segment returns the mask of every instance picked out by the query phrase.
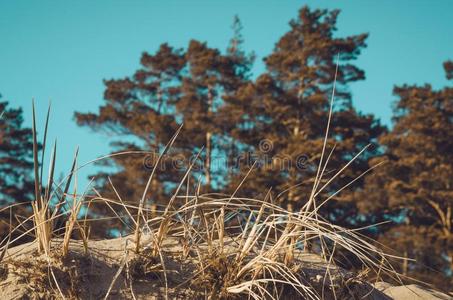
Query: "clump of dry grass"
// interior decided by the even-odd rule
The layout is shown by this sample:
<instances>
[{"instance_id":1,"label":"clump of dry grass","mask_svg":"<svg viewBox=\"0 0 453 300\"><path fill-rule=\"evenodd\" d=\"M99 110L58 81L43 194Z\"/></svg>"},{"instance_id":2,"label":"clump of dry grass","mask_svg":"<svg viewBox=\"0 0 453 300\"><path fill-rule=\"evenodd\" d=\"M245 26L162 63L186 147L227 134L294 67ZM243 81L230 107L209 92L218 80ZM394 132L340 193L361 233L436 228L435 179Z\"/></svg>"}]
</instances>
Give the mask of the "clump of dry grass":
<instances>
[{"instance_id":1,"label":"clump of dry grass","mask_svg":"<svg viewBox=\"0 0 453 300\"><path fill-rule=\"evenodd\" d=\"M43 251L48 257L51 253L50 244L54 234L55 224L55 220L62 217L66 217L64 235L62 249L63 257L68 254L69 243L71 236L76 224L78 224L78 216L83 202L77 197L77 183L75 181L72 205L67 210L60 213L61 209L67 205L66 200L73 176L76 171L78 151L76 151L70 172L66 180L64 190L59 189L63 182L57 185L54 181L54 174L57 150L57 145L55 141L51 155L49 166L49 171L47 185L43 187L43 170L48 127L50 112L50 105L47 113L41 152L41 165L38 159L39 146L37 136L36 120L34 102L33 104L33 125L32 129L33 137L33 147L35 195L35 199L31 203L33 211L33 220L36 239L39 251ZM86 245L88 237L85 230L81 230L81 235Z\"/></svg>"},{"instance_id":2,"label":"clump of dry grass","mask_svg":"<svg viewBox=\"0 0 453 300\"><path fill-rule=\"evenodd\" d=\"M326 143L329 132L331 114L329 116L325 139L318 168L311 194L307 196L307 203L300 212L293 213L272 204L266 200L248 199L235 197L215 198L208 195L199 195L200 185L193 196L189 195L189 182L188 175L190 167L161 216L146 221L143 212L143 206L148 188L156 169L153 170L139 205L137 218L135 224L135 253L140 254L142 230L146 227L150 240L143 245L151 250L151 256L155 263L158 257L165 279L165 287L168 288L164 258L165 239L179 239L181 243L181 257L194 266L193 275L184 283L198 291L199 295L209 299L243 297L258 299L278 299L283 292L306 299L323 299L328 294L334 297L348 289L347 284L350 280L336 279L330 266L335 266L334 251L338 248L344 249L359 259L370 272L380 273L384 272L398 276L388 261L388 257L357 231L349 230L332 224L322 219L318 212L320 207L337 194L332 195L318 203L320 193L345 170L364 149L325 183L321 185L329 158L333 151L325 159ZM326 266L324 275L317 274L316 280L304 275L304 265L302 245L316 244L318 249L317 256ZM187 184L186 195L178 195L184 180ZM185 199L185 204L174 208L176 198ZM312 282L322 280L321 290L315 288ZM238 220L236 225L232 225L234 217ZM167 146L171 147L176 135ZM331 103L331 112L334 96L333 92ZM240 219L245 216L246 222Z\"/></svg>"},{"instance_id":3,"label":"clump of dry grass","mask_svg":"<svg viewBox=\"0 0 453 300\"><path fill-rule=\"evenodd\" d=\"M186 204L172 212L171 234L167 238L180 238L187 239L184 245L188 245L189 251L181 249L187 260L192 262L197 267L187 284L206 297L226 299L243 296L250 296L257 299L278 298L284 291L305 299L322 299L322 293L344 293L344 287L332 288L328 284L341 282L341 278L334 278L327 267L323 279L327 291L314 288L310 278L304 275L303 250L299 247L307 237L314 242L327 241L331 244L330 248L343 247L354 254L371 270L385 272L394 272L387 262L387 256L365 240L359 234L328 223L312 216L295 214L267 202L254 199L232 198L211 198L207 196L194 196ZM324 247L324 255L317 253L326 266L334 266L333 252ZM233 218L243 216L248 215L247 222L239 224L240 232L236 233L238 226L231 225L223 217ZM193 215L193 211L199 212Z\"/></svg>"},{"instance_id":4,"label":"clump of dry grass","mask_svg":"<svg viewBox=\"0 0 453 300\"><path fill-rule=\"evenodd\" d=\"M73 230L79 229L85 251L88 252L89 228L87 218L80 220L79 215L83 206L96 200L111 208L110 202L122 206L127 213L127 220L112 211L122 222L133 225L130 234L131 250L126 242L122 261L105 295L106 299L118 278L125 272L129 281L129 288L134 299L133 282L144 277L164 283L165 297L169 298L169 288L191 291L191 296L209 299L229 299L242 298L265 299L298 298L302 299L351 298L351 283L360 281L360 277L351 277L336 266L334 255L335 249L342 248L359 259L368 271L378 274L385 273L399 277L388 261L389 256L385 254L357 231L346 229L328 222L319 215L319 208L331 199L332 195L318 203L321 191L340 174L350 163L321 185L330 154L324 161L326 142L323 147L318 169L311 194L307 196L307 203L300 212L290 212L272 203L269 192L265 199L240 198L235 196L200 195L200 182L194 191L190 192L189 174L195 161L188 168L174 194L159 215L147 218L145 202L156 167L152 171L142 197L137 206L125 205L118 194L118 199L103 198L98 192L96 197L87 202L84 194L78 196L76 179L72 195L67 194L77 169L77 151L63 189L53 181L56 156L56 143L53 148L49 166L47 185L43 188L42 181L43 168L39 169L37 135L34 108L33 106L33 129L35 189L35 199L32 203L33 215L24 221L33 220L34 228L26 230L24 234L34 231L38 248L49 259L57 248L51 246L55 236L55 222L62 219L64 223L64 233L61 241L62 257L68 257ZM169 261L175 261L181 266L177 271L187 278L175 284L173 279L175 270L170 270ZM59 287L58 278L52 270L52 261L47 259L49 269L60 296L64 298L66 293ZM48 112L45 127L41 163L44 157L49 116ZM172 145L177 137L180 129L170 141L156 164ZM314 253L307 254L306 244L316 245ZM9 241L1 249L0 263L8 247ZM181 188L186 184L185 195L181 195ZM169 244L178 240L177 247ZM137 211L136 216L130 211Z\"/></svg>"}]
</instances>

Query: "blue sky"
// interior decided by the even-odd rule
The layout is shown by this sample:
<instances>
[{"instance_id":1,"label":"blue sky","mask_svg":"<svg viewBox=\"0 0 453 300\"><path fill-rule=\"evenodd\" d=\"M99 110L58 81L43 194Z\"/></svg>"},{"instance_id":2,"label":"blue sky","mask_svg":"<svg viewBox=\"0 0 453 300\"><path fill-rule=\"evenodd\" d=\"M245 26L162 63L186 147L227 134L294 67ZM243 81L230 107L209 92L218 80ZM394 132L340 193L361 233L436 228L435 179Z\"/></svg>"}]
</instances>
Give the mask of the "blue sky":
<instances>
[{"instance_id":1,"label":"blue sky","mask_svg":"<svg viewBox=\"0 0 453 300\"><path fill-rule=\"evenodd\" d=\"M297 15L297 10L306 3L311 7L342 9L337 26L339 36L369 32L368 46L357 61L357 65L365 70L367 80L351 85L354 104L360 110L367 113L373 113L385 123L390 125L392 96L392 89L395 84L411 83L432 83L436 88L448 84L444 78L442 62L453 57L453 1L446 0L406 1L356 1L228 0L102 1L12 1L0 0L0 94L14 106L23 106L27 126L31 124L31 99L35 98L39 118L43 121L49 98L53 106L49 136L58 139L59 146L57 166L58 171L69 170L75 146L80 146L81 162L88 161L109 152L109 137L93 133L89 129L77 127L73 119L73 111L92 112L102 103L103 87L102 80L130 75L138 68L139 57L143 51L153 52L163 41L183 48L191 38L207 41L210 46L225 49L232 34L230 28L234 14L239 14L244 26L245 48L256 52L258 57L254 71L258 73L263 69L261 58L270 53L276 41L288 28L288 21ZM84 176L95 171L91 168L79 174L82 182L86 182Z\"/></svg>"}]
</instances>

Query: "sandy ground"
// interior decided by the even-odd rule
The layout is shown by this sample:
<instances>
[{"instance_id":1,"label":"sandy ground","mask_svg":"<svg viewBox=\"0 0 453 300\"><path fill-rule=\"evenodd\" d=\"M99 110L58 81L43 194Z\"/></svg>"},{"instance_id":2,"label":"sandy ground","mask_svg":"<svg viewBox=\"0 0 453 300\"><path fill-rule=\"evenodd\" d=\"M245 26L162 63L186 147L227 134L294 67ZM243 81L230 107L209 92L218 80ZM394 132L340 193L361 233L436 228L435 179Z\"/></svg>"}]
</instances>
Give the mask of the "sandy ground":
<instances>
[{"instance_id":1,"label":"sandy ground","mask_svg":"<svg viewBox=\"0 0 453 300\"><path fill-rule=\"evenodd\" d=\"M376 288L384 293L392 299L397 299L397 300L401 299L420 300L432 300L443 299L441 300L453 299L453 297L439 292L425 287L422 287L418 285L394 286L384 282L380 282L374 285Z\"/></svg>"},{"instance_id":2,"label":"sandy ground","mask_svg":"<svg viewBox=\"0 0 453 300\"><path fill-rule=\"evenodd\" d=\"M90 241L88 253L84 253L82 244L76 241L72 241L70 254L64 258L58 255L61 241L53 242L54 255L49 258L42 254L38 254L36 244L30 243L9 249L4 261L0 266L0 299L58 299L63 297L71 299L104 299L110 287L109 299L165 299L166 295L170 299L193 299L201 297L189 283L193 279L196 262L181 258L181 241L173 238L165 242L162 260L154 258L138 259L132 251L133 246L132 237L127 237L112 240ZM311 283L315 289L321 287L328 269L331 276L331 284L348 283L348 292L339 292L338 299L371 299L375 300L396 299L426 300L431 299L453 299L453 297L417 285L393 286L383 282L378 283L373 286L357 279L352 274L333 266L326 266L325 262L315 255L300 253L297 258L307 282ZM231 241L225 246L235 252L235 244ZM325 293L323 298L332 299L330 293ZM162 271L162 261L165 263L166 275ZM295 299L294 295L285 297L281 299Z\"/></svg>"}]
</instances>

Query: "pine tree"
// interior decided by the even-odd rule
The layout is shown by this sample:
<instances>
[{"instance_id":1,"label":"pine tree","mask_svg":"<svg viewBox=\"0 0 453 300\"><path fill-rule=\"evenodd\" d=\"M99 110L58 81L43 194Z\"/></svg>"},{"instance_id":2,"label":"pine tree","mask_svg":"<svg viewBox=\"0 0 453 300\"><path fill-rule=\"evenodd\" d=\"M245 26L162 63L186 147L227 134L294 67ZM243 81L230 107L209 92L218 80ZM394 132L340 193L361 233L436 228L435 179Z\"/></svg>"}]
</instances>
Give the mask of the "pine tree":
<instances>
[{"instance_id":1,"label":"pine tree","mask_svg":"<svg viewBox=\"0 0 453 300\"><path fill-rule=\"evenodd\" d=\"M453 61L447 61L445 62L444 63L444 67L446 74L446 78L451 80L452 78L453 80Z\"/></svg>"},{"instance_id":2,"label":"pine tree","mask_svg":"<svg viewBox=\"0 0 453 300\"><path fill-rule=\"evenodd\" d=\"M222 95L230 88L225 80L226 76L234 74L232 66L226 56L222 55L218 49L209 48L206 44L195 40L191 40L186 53L186 73L183 79L181 88L182 94L180 101L176 104L176 113L181 116L184 124L184 131L186 134L181 136L181 143L195 156L204 146L204 151L201 152L202 167L204 178L204 185L208 191L213 185L213 181L215 170L212 165L213 153L219 153L218 142L222 133L220 125L216 116L219 108L223 105Z\"/></svg>"},{"instance_id":3,"label":"pine tree","mask_svg":"<svg viewBox=\"0 0 453 300\"><path fill-rule=\"evenodd\" d=\"M416 262L410 261L400 265L402 271L411 276L430 282L436 281L440 288L451 286L453 282L453 229L452 225L453 187L453 87L446 87L440 90L434 90L430 84L425 86L407 85L395 87L393 92L398 98L394 106L393 129L380 139L385 148L385 156L374 160L388 160L387 164L381 168L376 169L375 173L367 179L364 199L361 204L364 210L394 221L388 226L380 228L381 240L400 253L417 260ZM450 78L451 64L444 63L447 78Z\"/></svg>"},{"instance_id":4,"label":"pine tree","mask_svg":"<svg viewBox=\"0 0 453 300\"><path fill-rule=\"evenodd\" d=\"M1 116L0 121L0 209L13 204L32 200L34 188L32 174L33 167L32 140L32 133L31 129L23 127L23 122L22 109L18 108L17 109L8 107L8 102L4 101L0 103L0 112ZM2 210L0 213L0 238L3 238L9 231L10 209ZM20 206L15 206L12 211L14 215L24 215L26 208L23 204ZM13 225L17 225L16 219L13 218Z\"/></svg>"},{"instance_id":5,"label":"pine tree","mask_svg":"<svg viewBox=\"0 0 453 300\"><path fill-rule=\"evenodd\" d=\"M248 53L244 50L244 39L242 33L243 27L241 21L237 15L233 19L232 29L233 34L228 46L225 59L228 60L229 67L227 72L224 73L223 79L224 83L228 88L223 90L222 99L223 103L218 110L216 116L218 127L222 133L217 141L219 156L222 160L221 168L223 169L222 177L223 183L227 186L237 173L236 166L239 154L248 146L241 144L237 137L237 126L245 112L244 107L237 98L237 91L249 83L252 76L251 70L255 60L255 56L254 52Z\"/></svg>"},{"instance_id":6,"label":"pine tree","mask_svg":"<svg viewBox=\"0 0 453 300\"><path fill-rule=\"evenodd\" d=\"M175 49L166 44L162 44L154 56L144 52L140 61L141 67L133 76L122 79L105 81L106 88L104 94L105 104L99 108L99 113L75 113L77 123L82 126L90 126L93 130L106 133L117 138L111 142L114 149L113 154L124 152L134 152L124 155L115 155L103 165L114 167L113 171L103 170L96 176L96 187L101 191L103 196L117 199L117 192L124 202L137 204L143 193L145 186L158 157L179 127L179 123L175 114L175 106L180 97L181 71L185 64L184 54L181 49ZM147 197L147 203L161 203L167 201L172 192L172 188L179 182L183 169L173 168L172 154L173 147L159 165ZM92 210L100 214L108 214L107 208L103 206ZM115 206L120 213L121 207ZM121 225L115 221L117 226Z\"/></svg>"},{"instance_id":7,"label":"pine tree","mask_svg":"<svg viewBox=\"0 0 453 300\"><path fill-rule=\"evenodd\" d=\"M123 79L106 81L105 102L97 114L87 113L76 113L76 119L79 125L91 127L95 130L114 134L119 138L111 144L115 149L114 154L120 152L137 152L138 154L117 155L112 157L108 163L118 169L111 172L100 172L97 176L97 186L104 196L116 198L118 193L124 202L138 204L151 171L151 167L143 166L143 151L154 153L149 161L151 165L179 127L183 124L183 130L167 154L152 183L146 203L166 203L183 177L183 174L193 158L199 154L199 164L192 169L193 185L202 175L204 191L212 191L219 188L223 181L225 169L213 167L211 162L213 155L222 156L223 147L221 141L228 135L227 128L219 115L219 108L223 106L223 98L232 93L233 89L237 86L244 71L239 69L238 54L223 54L217 49L208 47L206 43L192 40L185 51L163 44L154 56L144 52L141 62L142 67L133 76ZM106 214L105 208L99 208L99 214ZM121 207L114 207L120 212Z\"/></svg>"},{"instance_id":8,"label":"pine tree","mask_svg":"<svg viewBox=\"0 0 453 300\"><path fill-rule=\"evenodd\" d=\"M252 159L258 161L256 170L251 173L242 190L248 196L264 195L271 186L275 195L282 195L277 201L294 209L300 208L308 198L322 148L330 106L329 102L336 76L336 97L331 132L328 144L328 151L336 144L336 149L330 160L327 170L331 176L350 160L358 152L369 143L373 143L383 129L371 115L362 115L353 109L347 84L364 78L364 72L349 62L355 60L365 46L366 34L341 38L334 37L336 21L339 11L312 10L304 6L299 12L298 18L290 21L290 30L278 41L272 54L265 58L266 71L253 82L242 86L235 95L235 101L230 101L228 109L238 112L239 120L233 134L242 144L242 149L256 154ZM335 191L350 181L367 169L367 157L362 157L355 161L349 169L326 189L325 193ZM343 209L338 203L329 211L333 219L350 214L355 205L345 202ZM244 172L232 180L233 189L242 179ZM378 148L368 152L368 156L374 155ZM339 63L337 75L336 70L337 57ZM250 161L244 159L247 163L250 167ZM360 187L361 181L355 182Z\"/></svg>"}]
</instances>

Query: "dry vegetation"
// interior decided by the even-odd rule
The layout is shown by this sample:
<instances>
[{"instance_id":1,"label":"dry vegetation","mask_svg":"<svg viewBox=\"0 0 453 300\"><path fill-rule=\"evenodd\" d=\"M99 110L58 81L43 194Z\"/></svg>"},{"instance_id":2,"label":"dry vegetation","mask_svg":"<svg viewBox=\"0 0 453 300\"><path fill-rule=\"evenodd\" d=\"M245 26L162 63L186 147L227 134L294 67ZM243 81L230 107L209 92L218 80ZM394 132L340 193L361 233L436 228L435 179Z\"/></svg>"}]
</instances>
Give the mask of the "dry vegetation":
<instances>
[{"instance_id":1,"label":"dry vegetation","mask_svg":"<svg viewBox=\"0 0 453 300\"><path fill-rule=\"evenodd\" d=\"M346 229L327 222L317 212L333 196L318 202L319 193L342 172L348 165L329 178L322 181L329 156L325 154L325 143L311 194L307 196L306 205L299 212L290 212L274 204L270 191L264 199L252 199L235 197L240 185L232 195L200 194L201 182L191 191L190 175L193 164L189 167L168 203L157 211L146 206L146 196L158 164L152 171L141 200L136 206L124 203L117 193L117 199L104 198L94 189L95 195L78 192L77 177L77 150L68 176L60 183L53 182L56 156L56 144L51 155L47 185L42 185L43 169L38 162L38 147L35 118L33 118L35 193L31 216L11 230L9 237L3 241L0 254L0 283L4 299L11 299L63 299L114 298L139 299L159 298L224 299L388 299L385 295L376 290L371 283L377 282L384 273L399 280L399 276L388 261L394 258L385 254L357 230ZM125 236L117 239L89 241L90 227L105 219L88 219L87 212L93 202L104 204L112 210L113 215L130 229ZM362 262L363 270L358 273L349 272L337 266L338 253L351 255ZM11 247L25 235L34 235L34 242ZM44 157L49 114L45 126L41 162ZM165 148L170 148L179 134L179 129ZM112 205L121 206L125 213L118 213ZM33 222L31 229L25 225Z\"/></svg>"},{"instance_id":2,"label":"dry vegetation","mask_svg":"<svg viewBox=\"0 0 453 300\"><path fill-rule=\"evenodd\" d=\"M143 225L138 228L139 233L109 242L90 242L86 253L81 241L77 242L50 236L48 247L37 249L36 244L42 244L44 240L40 234L37 242L14 248L7 256L2 266L9 280L27 282L38 297L86 298L87 281L103 282L100 289L87 288L91 296L107 298L114 290L114 295L135 298L157 295L173 298L177 296L198 298L219 299L247 298L260 299L296 298L307 299L348 299L365 295L372 292L372 287L364 281L370 277L346 272L335 266L332 250L339 246L346 249L362 260L367 269L375 274L382 272L392 272L385 255L358 234L324 222L310 212L297 214L288 212L272 204L270 199L259 200L194 194L178 197L154 218L146 219L144 213L141 217ZM301 250L301 244L310 242L320 246L310 253ZM176 207L171 204L181 201L183 205ZM77 222L75 228L82 230ZM67 225L65 230L71 230L71 226ZM68 223L73 219L69 214Z\"/></svg>"},{"instance_id":3,"label":"dry vegetation","mask_svg":"<svg viewBox=\"0 0 453 300\"><path fill-rule=\"evenodd\" d=\"M1 278L13 287L12 293L20 293L21 284L26 286L24 294L34 298L76 298L117 296L134 299L152 296L169 298L182 297L217 299L253 298L260 299L298 298L305 299L346 299L369 296L376 292L366 280L378 280L381 273L398 276L389 263L386 255L357 231L348 230L327 222L318 215L317 211L329 198L317 204L317 195L344 170L342 169L321 185L327 161L324 147L311 195L307 195L307 203L301 211L293 213L274 204L269 192L265 199L248 199L235 196L200 194L200 183L195 191L190 191L190 166L167 206L156 213L145 206L147 192L157 168L152 171L141 200L137 206L126 205L121 199L106 199L99 194L92 196L77 191L77 151L68 177L58 184L54 182L54 170L56 155L56 144L52 150L47 185L42 184L43 167L39 168L36 123L33 118L34 161L35 165L35 199L32 203L32 215L10 232L14 232L31 220L34 226L12 240L3 241L1 256ZM111 208L113 204L122 206L126 214L120 215L113 210L115 216L132 229L126 237L110 241L89 241L90 221L85 214L92 202L103 203ZM334 254L337 249L349 252L363 263L364 269L360 274L349 273L336 266ZM8 250L10 244L33 232L36 241ZM48 119L47 115L41 162L45 152ZM179 130L167 145L168 150L177 137ZM74 192L68 192L72 182ZM184 196L180 191L186 186ZM77 236L78 240L70 239Z\"/></svg>"}]
</instances>

